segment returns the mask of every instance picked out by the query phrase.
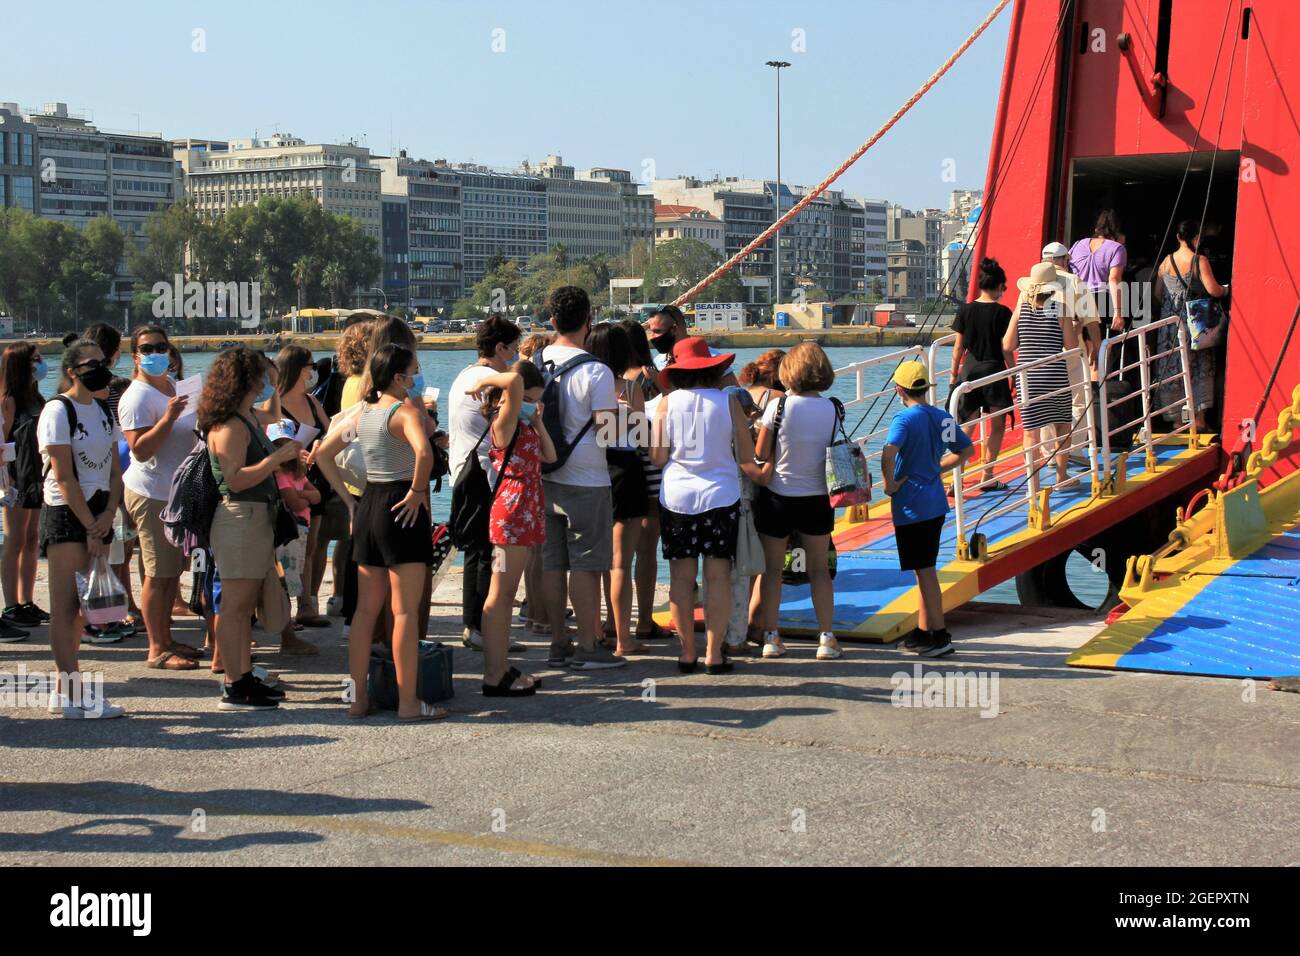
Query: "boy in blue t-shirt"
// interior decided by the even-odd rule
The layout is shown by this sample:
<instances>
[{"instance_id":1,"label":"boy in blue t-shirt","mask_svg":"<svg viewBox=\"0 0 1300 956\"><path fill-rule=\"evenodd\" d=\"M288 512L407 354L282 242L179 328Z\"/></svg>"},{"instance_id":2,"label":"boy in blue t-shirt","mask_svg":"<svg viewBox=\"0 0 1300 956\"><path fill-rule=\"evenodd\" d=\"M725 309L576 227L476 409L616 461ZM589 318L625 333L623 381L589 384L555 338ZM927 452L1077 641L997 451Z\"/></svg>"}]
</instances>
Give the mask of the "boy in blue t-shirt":
<instances>
[{"instance_id":1,"label":"boy in blue t-shirt","mask_svg":"<svg viewBox=\"0 0 1300 956\"><path fill-rule=\"evenodd\" d=\"M940 657L955 650L945 624L936 565L942 530L949 508L941 476L974 456L972 443L949 413L928 403L928 373L924 363L913 361L901 363L892 377L905 409L892 420L881 459L885 492L890 498L901 570L915 572L921 597L918 627L902 643L906 649L925 657Z\"/></svg>"}]
</instances>

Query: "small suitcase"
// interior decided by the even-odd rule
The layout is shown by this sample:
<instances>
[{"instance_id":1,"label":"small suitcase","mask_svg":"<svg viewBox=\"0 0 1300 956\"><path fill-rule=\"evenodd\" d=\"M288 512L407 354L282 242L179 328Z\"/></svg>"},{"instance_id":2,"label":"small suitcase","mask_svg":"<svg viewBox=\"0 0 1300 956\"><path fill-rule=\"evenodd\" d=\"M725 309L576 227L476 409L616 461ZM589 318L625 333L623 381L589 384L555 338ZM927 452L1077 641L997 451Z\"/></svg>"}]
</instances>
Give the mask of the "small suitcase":
<instances>
[{"instance_id":1,"label":"small suitcase","mask_svg":"<svg viewBox=\"0 0 1300 956\"><path fill-rule=\"evenodd\" d=\"M417 697L426 703L432 704L451 698L454 694L452 681L453 661L453 649L440 642L420 641L417 676ZM399 698L395 668L390 648L383 644L376 644L371 651L367 684L369 700L379 710L397 710Z\"/></svg>"}]
</instances>

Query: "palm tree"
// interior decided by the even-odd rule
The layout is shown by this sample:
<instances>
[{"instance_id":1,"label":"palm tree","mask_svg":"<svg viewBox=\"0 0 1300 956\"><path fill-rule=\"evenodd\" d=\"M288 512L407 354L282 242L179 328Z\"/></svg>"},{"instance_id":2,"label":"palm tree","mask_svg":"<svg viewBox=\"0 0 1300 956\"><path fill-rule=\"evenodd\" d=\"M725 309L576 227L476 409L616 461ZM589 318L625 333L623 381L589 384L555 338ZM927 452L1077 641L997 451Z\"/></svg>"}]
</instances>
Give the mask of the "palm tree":
<instances>
[{"instance_id":1,"label":"palm tree","mask_svg":"<svg viewBox=\"0 0 1300 956\"><path fill-rule=\"evenodd\" d=\"M311 258L304 256L296 260L291 270L291 277L298 290L297 306L300 312L305 306L305 288L313 281L315 272L315 264Z\"/></svg>"},{"instance_id":2,"label":"palm tree","mask_svg":"<svg viewBox=\"0 0 1300 956\"><path fill-rule=\"evenodd\" d=\"M347 293L348 279L346 271L338 261L331 261L324 268L322 272L322 282L329 292L332 307L339 307L339 300Z\"/></svg>"}]
</instances>

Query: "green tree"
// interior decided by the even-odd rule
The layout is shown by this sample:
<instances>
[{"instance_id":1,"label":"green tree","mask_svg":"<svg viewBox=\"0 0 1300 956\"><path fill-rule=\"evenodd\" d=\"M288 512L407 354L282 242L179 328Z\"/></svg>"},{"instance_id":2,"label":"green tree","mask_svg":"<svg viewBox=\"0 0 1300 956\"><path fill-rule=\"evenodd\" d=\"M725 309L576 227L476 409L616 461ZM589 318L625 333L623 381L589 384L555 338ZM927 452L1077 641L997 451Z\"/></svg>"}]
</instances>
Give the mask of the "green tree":
<instances>
[{"instance_id":1,"label":"green tree","mask_svg":"<svg viewBox=\"0 0 1300 956\"><path fill-rule=\"evenodd\" d=\"M655 247L654 256L641 276L646 281L642 287L643 301L670 301L684 293L714 270L722 261L721 256L701 240L687 238L670 240ZM728 272L693 297L693 301L706 302L744 302L743 285L734 273Z\"/></svg>"},{"instance_id":2,"label":"green tree","mask_svg":"<svg viewBox=\"0 0 1300 956\"><path fill-rule=\"evenodd\" d=\"M321 280L328 294L331 307L339 307L342 299L346 294L349 287L348 272L344 265L336 261L331 261L322 269Z\"/></svg>"},{"instance_id":3,"label":"green tree","mask_svg":"<svg viewBox=\"0 0 1300 956\"><path fill-rule=\"evenodd\" d=\"M309 256L302 256L295 262L291 271L292 278L298 291L297 305L299 309L306 308L306 300L305 296L307 287L314 281L317 270L317 264Z\"/></svg>"}]
</instances>

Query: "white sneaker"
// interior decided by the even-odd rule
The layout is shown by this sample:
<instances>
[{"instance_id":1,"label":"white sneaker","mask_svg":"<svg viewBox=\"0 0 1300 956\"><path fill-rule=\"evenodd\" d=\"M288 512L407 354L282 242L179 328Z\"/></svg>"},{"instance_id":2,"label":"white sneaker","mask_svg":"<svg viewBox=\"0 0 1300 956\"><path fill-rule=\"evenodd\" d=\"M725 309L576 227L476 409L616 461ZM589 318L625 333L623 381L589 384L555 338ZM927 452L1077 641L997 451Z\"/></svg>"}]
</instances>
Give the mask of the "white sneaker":
<instances>
[{"instance_id":1,"label":"white sneaker","mask_svg":"<svg viewBox=\"0 0 1300 956\"><path fill-rule=\"evenodd\" d=\"M326 600L326 615L332 617L342 617L343 600L342 596L334 596Z\"/></svg>"},{"instance_id":2,"label":"white sneaker","mask_svg":"<svg viewBox=\"0 0 1300 956\"><path fill-rule=\"evenodd\" d=\"M763 637L762 657L766 659L770 659L783 657L787 653L786 648L777 631L765 631Z\"/></svg>"},{"instance_id":3,"label":"white sneaker","mask_svg":"<svg viewBox=\"0 0 1300 956\"><path fill-rule=\"evenodd\" d=\"M59 714L65 719L106 719L122 717L126 712L124 707L114 704L106 698L94 699L88 702L74 704L65 695L51 695L48 709L51 714Z\"/></svg>"},{"instance_id":4,"label":"white sneaker","mask_svg":"<svg viewBox=\"0 0 1300 956\"><path fill-rule=\"evenodd\" d=\"M820 638L819 645L816 655L816 660L831 660L840 658L843 654L838 641L832 634L823 633Z\"/></svg>"}]
</instances>

